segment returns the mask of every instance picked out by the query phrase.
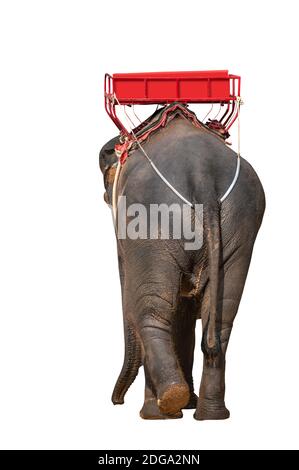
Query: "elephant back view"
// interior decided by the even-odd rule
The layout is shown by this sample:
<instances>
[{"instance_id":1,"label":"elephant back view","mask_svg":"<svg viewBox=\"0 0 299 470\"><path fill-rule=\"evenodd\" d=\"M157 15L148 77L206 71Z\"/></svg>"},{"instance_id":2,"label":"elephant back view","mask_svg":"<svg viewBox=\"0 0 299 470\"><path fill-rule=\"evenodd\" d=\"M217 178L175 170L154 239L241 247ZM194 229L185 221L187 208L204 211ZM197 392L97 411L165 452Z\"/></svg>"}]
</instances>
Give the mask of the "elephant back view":
<instances>
[{"instance_id":1,"label":"elephant back view","mask_svg":"<svg viewBox=\"0 0 299 470\"><path fill-rule=\"evenodd\" d=\"M116 137L103 147L100 153L100 167L104 175L105 201L114 206L125 337L125 353L123 366L113 391L112 400L114 404L124 404L124 397L142 365L145 373L145 398L140 414L143 419L181 418L184 408L195 408L194 418L200 420L229 418L229 412L225 405L225 357L229 339L244 287L254 244L263 216L265 205L263 188L253 168L226 145L223 136L199 122L185 105L164 107L147 122L146 129L155 131L146 133L142 146L136 140L129 148L126 140L120 146ZM195 340L196 319L202 319L202 335L203 368L199 395L194 392L192 372ZM157 120L164 125L156 126Z\"/></svg>"}]
</instances>

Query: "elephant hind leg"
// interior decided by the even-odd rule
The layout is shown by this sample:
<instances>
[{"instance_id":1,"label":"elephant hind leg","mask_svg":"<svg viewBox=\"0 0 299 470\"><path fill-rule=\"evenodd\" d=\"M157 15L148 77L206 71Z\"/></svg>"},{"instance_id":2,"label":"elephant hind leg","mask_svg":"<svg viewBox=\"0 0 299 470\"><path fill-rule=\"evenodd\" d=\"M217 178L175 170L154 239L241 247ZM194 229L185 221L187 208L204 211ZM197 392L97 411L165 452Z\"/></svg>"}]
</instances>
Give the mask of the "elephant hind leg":
<instances>
[{"instance_id":1,"label":"elephant hind leg","mask_svg":"<svg viewBox=\"0 0 299 470\"><path fill-rule=\"evenodd\" d=\"M146 366L144 366L145 374L145 392L144 403L140 413L141 418L145 419L154 420L176 419L184 417L181 411L178 411L172 414L162 413L158 405L156 395L148 373L147 374Z\"/></svg>"},{"instance_id":2,"label":"elephant hind leg","mask_svg":"<svg viewBox=\"0 0 299 470\"><path fill-rule=\"evenodd\" d=\"M225 362L224 357L218 357L212 368L204 358L204 363L201 383L198 403L194 418L198 420L217 420L229 418L230 414L229 410L226 408L224 400L225 388Z\"/></svg>"},{"instance_id":3,"label":"elephant hind leg","mask_svg":"<svg viewBox=\"0 0 299 470\"><path fill-rule=\"evenodd\" d=\"M242 253L235 253L235 259L230 261L229 266L224 266L224 270L221 274L221 292L219 296L218 307L219 313L216 324L220 340L221 348L217 356L211 361L209 355L205 353L205 349L203 349L204 355L204 362L198 402L196 411L194 415L195 419L204 420L225 419L229 417L229 412L225 405L224 399L225 391L225 355L234 319L237 313L246 279L250 261L252 246L248 246L246 250L244 247ZM203 319L203 331L205 328L205 322L208 321Z\"/></svg>"},{"instance_id":4,"label":"elephant hind leg","mask_svg":"<svg viewBox=\"0 0 299 470\"><path fill-rule=\"evenodd\" d=\"M159 409L163 414L175 414L185 407L189 401L190 395L188 384L186 382L175 352L170 328L162 329L161 325L156 324L155 318L151 316L146 316L145 325L140 329L140 333L143 343L145 354L145 364L152 382Z\"/></svg>"},{"instance_id":5,"label":"elephant hind leg","mask_svg":"<svg viewBox=\"0 0 299 470\"><path fill-rule=\"evenodd\" d=\"M182 297L179 300L172 328L175 351L185 379L189 387L190 397L188 403L182 408L187 409L195 409L196 407L198 398L194 391L193 379L192 375L195 340L195 327L197 310L195 298L190 298ZM145 395L143 407L140 412L140 416L144 419L175 419L182 418L183 414L182 411L178 411L173 414L166 414L161 411L158 405L155 392L145 365Z\"/></svg>"},{"instance_id":6,"label":"elephant hind leg","mask_svg":"<svg viewBox=\"0 0 299 470\"><path fill-rule=\"evenodd\" d=\"M112 400L113 404L124 404L124 397L127 391L131 385L134 381L138 373L139 368L142 362L142 358L140 341L137 337L136 333L133 326L131 325L129 321L125 320L124 322L125 338L125 355L123 364L122 369L120 373L114 388L112 396Z\"/></svg>"},{"instance_id":7,"label":"elephant hind leg","mask_svg":"<svg viewBox=\"0 0 299 470\"><path fill-rule=\"evenodd\" d=\"M162 414L175 414L188 404L190 392L175 351L172 328L176 310L180 281L180 272L177 267L160 257L157 263L150 258L145 280L143 281L141 276L139 290L134 289L132 280L132 289L129 280L127 292L136 292L130 299L131 303L130 311L133 313L138 335L141 339L144 353L144 361L157 398L157 404Z\"/></svg>"},{"instance_id":8,"label":"elephant hind leg","mask_svg":"<svg viewBox=\"0 0 299 470\"><path fill-rule=\"evenodd\" d=\"M186 381L189 387L190 396L189 401L184 408L187 409L196 409L198 396L194 392L193 375L192 375L194 355L195 339L195 331L197 312L197 305L195 297L180 297L178 306L174 322L173 329L174 343L179 362L183 372Z\"/></svg>"}]
</instances>

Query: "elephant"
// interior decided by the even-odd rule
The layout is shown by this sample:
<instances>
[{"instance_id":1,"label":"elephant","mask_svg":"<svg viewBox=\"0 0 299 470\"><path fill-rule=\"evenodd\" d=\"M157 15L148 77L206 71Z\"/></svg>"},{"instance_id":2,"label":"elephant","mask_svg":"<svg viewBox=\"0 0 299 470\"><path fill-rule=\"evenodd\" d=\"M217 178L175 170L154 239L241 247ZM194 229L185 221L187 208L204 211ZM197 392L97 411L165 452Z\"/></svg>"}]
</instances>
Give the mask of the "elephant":
<instances>
[{"instance_id":1,"label":"elephant","mask_svg":"<svg viewBox=\"0 0 299 470\"><path fill-rule=\"evenodd\" d=\"M251 259L254 243L262 221L265 208L265 195L260 181L252 166L240 156L240 172L234 188L222 203L220 199L232 182L236 169L237 154L219 136L203 127L196 127L188 120L178 114L167 125L151 135L143 145L146 153L176 190L193 204L203 204L203 240L200 249L185 250L184 237L178 238L117 238L117 247L122 299L125 345L123 365L115 386L112 397L113 404L123 404L125 395L137 375L140 366L144 366L145 382L145 394L140 416L145 419L169 419L182 418L182 409L195 409L194 418L198 420L215 420L228 418L230 414L225 404L225 357L234 319L237 313ZM129 156L121 169L117 184L118 197L125 196L127 205L140 204L147 208L152 204L183 205L182 199L165 184L146 159L138 146ZM100 167L104 177L105 201L111 206L113 197L113 186L118 158L114 148L120 137L115 137L103 146L100 152ZM202 325L201 347L203 354L203 368L199 394L195 394L192 374L195 342L196 319L201 319Z\"/></svg>"}]
</instances>

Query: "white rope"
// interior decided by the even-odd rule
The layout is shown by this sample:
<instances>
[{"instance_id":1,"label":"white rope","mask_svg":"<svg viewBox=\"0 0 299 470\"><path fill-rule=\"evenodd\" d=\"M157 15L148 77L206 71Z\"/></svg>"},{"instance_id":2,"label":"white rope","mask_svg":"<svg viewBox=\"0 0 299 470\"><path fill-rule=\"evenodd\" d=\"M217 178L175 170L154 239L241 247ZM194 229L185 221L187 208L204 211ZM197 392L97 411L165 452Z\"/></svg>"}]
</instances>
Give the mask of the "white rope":
<instances>
[{"instance_id":1,"label":"white rope","mask_svg":"<svg viewBox=\"0 0 299 470\"><path fill-rule=\"evenodd\" d=\"M123 106L123 110L126 117L131 124L131 125L135 127L135 124L134 123L128 114L126 110L126 108L124 104ZM131 126L129 124L129 126L131 130Z\"/></svg>"},{"instance_id":2,"label":"white rope","mask_svg":"<svg viewBox=\"0 0 299 470\"><path fill-rule=\"evenodd\" d=\"M213 119L214 119L215 121L218 116L222 108L222 104L220 103L219 109L216 115L215 115Z\"/></svg>"},{"instance_id":3,"label":"white rope","mask_svg":"<svg viewBox=\"0 0 299 470\"><path fill-rule=\"evenodd\" d=\"M134 105L132 105L132 109L133 113L138 121L139 121L140 124L142 124L142 122L138 116L135 111Z\"/></svg>"},{"instance_id":4,"label":"white rope","mask_svg":"<svg viewBox=\"0 0 299 470\"><path fill-rule=\"evenodd\" d=\"M116 223L116 218L117 200L117 185L121 168L121 163L119 158L118 161L115 175L113 184L112 195L112 209L114 222Z\"/></svg>"},{"instance_id":5,"label":"white rope","mask_svg":"<svg viewBox=\"0 0 299 470\"><path fill-rule=\"evenodd\" d=\"M240 97L237 97L237 116L238 136L237 159L237 164L235 174L233 180L231 184L225 193L220 199L220 202L223 203L225 199L226 199L233 189L237 181L239 175L240 169L240 118L240 106L242 102Z\"/></svg>"},{"instance_id":6,"label":"white rope","mask_svg":"<svg viewBox=\"0 0 299 470\"><path fill-rule=\"evenodd\" d=\"M148 155L143 147L140 143L132 128L130 127L130 131L132 135L140 150L146 158L156 173L165 184L185 203L191 207L194 207L194 204L186 199L178 190L176 190L163 174L162 174ZM221 203L226 199L231 192L235 185L237 181L239 175L240 169L240 109L241 99L239 96L237 99L237 104L238 136L238 141L237 164L235 174L233 180L231 184L225 193L220 199ZM121 163L119 158L113 185L112 202L113 217L116 221L116 215L117 203L116 199L117 195L117 185L121 168ZM120 104L115 94L114 97L116 101L120 106Z\"/></svg>"},{"instance_id":7,"label":"white rope","mask_svg":"<svg viewBox=\"0 0 299 470\"><path fill-rule=\"evenodd\" d=\"M139 148L151 165L154 170L157 174L163 181L180 199L191 207L193 207L193 203L192 203L185 198L180 192L176 190L166 178L159 170L150 158L138 140L132 129L131 131L133 136Z\"/></svg>"},{"instance_id":8,"label":"white rope","mask_svg":"<svg viewBox=\"0 0 299 470\"><path fill-rule=\"evenodd\" d=\"M140 143L131 126L128 127L133 136L135 141L137 144L140 150L144 155L147 159L156 173L160 178L178 197L185 203L191 207L193 207L193 203L187 200L179 191L175 189L163 174L159 170L151 159L146 152ZM115 219L116 213L116 195L117 183L120 171L120 161L119 161L114 181L113 188L114 197L113 202L113 215ZM116 101L120 106L120 104L116 95L113 95ZM126 116L128 114L125 112Z\"/></svg>"},{"instance_id":9,"label":"white rope","mask_svg":"<svg viewBox=\"0 0 299 470\"><path fill-rule=\"evenodd\" d=\"M204 122L209 115L213 109L214 104L212 103L211 107L202 120L203 124Z\"/></svg>"}]
</instances>

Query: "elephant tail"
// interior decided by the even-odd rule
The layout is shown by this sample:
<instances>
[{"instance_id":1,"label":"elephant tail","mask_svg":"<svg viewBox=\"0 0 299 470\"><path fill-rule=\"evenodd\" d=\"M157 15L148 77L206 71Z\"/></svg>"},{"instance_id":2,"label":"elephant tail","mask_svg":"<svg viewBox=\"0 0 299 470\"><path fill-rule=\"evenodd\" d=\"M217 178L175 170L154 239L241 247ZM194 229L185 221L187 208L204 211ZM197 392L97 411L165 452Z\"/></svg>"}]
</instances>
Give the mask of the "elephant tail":
<instances>
[{"instance_id":1,"label":"elephant tail","mask_svg":"<svg viewBox=\"0 0 299 470\"><path fill-rule=\"evenodd\" d=\"M124 397L127 391L131 385L134 381L138 373L139 368L142 362L141 346L138 338L134 329L126 319L124 324L125 336L125 355L123 364L122 369L120 373L114 388L112 396L112 401L114 405L124 403Z\"/></svg>"},{"instance_id":2,"label":"elephant tail","mask_svg":"<svg viewBox=\"0 0 299 470\"><path fill-rule=\"evenodd\" d=\"M202 344L202 350L205 355L213 358L220 352L220 339L216 328L218 297L219 279L220 257L220 244L221 240L220 227L220 208L219 204L215 202L215 204L206 206L206 210L204 213L204 220L206 241L208 253L209 294L210 300L209 316L203 333Z\"/></svg>"}]
</instances>

